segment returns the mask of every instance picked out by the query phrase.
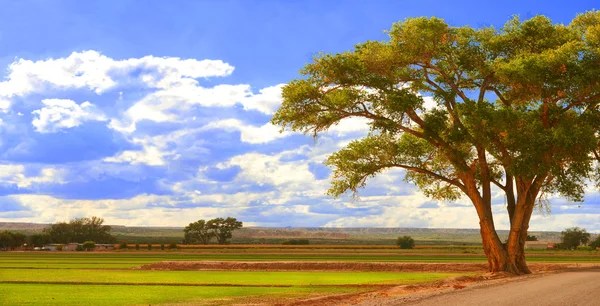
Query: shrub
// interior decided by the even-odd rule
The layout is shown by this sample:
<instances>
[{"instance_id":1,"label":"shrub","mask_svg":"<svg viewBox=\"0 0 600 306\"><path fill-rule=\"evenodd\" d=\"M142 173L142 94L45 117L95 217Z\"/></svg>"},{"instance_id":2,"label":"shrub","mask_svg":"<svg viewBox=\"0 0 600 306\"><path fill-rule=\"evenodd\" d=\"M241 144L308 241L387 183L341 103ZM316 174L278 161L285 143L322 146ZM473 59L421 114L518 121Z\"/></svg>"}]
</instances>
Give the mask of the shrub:
<instances>
[{"instance_id":1,"label":"shrub","mask_svg":"<svg viewBox=\"0 0 600 306\"><path fill-rule=\"evenodd\" d=\"M140 247L139 243L136 243L135 245L135 249L138 250L140 249Z\"/></svg>"},{"instance_id":2,"label":"shrub","mask_svg":"<svg viewBox=\"0 0 600 306\"><path fill-rule=\"evenodd\" d=\"M307 245L309 244L309 240L307 239L292 239L290 240L286 240L281 243L284 245Z\"/></svg>"},{"instance_id":3,"label":"shrub","mask_svg":"<svg viewBox=\"0 0 600 306\"><path fill-rule=\"evenodd\" d=\"M82 245L77 245L76 249L74 250L79 251L83 251L84 249Z\"/></svg>"},{"instance_id":4,"label":"shrub","mask_svg":"<svg viewBox=\"0 0 600 306\"><path fill-rule=\"evenodd\" d=\"M162 242L160 246L161 250L164 250L165 248L164 242L163 244Z\"/></svg>"},{"instance_id":5,"label":"shrub","mask_svg":"<svg viewBox=\"0 0 600 306\"><path fill-rule=\"evenodd\" d=\"M396 244L398 246L402 249L410 249L414 248L415 244L414 240L412 237L408 236L401 236L403 237L398 237Z\"/></svg>"},{"instance_id":6,"label":"shrub","mask_svg":"<svg viewBox=\"0 0 600 306\"><path fill-rule=\"evenodd\" d=\"M170 242L169 246L167 247L170 249L176 249L178 247L176 242Z\"/></svg>"},{"instance_id":7,"label":"shrub","mask_svg":"<svg viewBox=\"0 0 600 306\"><path fill-rule=\"evenodd\" d=\"M147 244L147 249L150 250L152 249L152 244L150 243Z\"/></svg>"},{"instance_id":8,"label":"shrub","mask_svg":"<svg viewBox=\"0 0 600 306\"><path fill-rule=\"evenodd\" d=\"M94 249L95 247L95 242L93 241L86 241L82 244L82 248L88 251L90 251Z\"/></svg>"},{"instance_id":9,"label":"shrub","mask_svg":"<svg viewBox=\"0 0 600 306\"><path fill-rule=\"evenodd\" d=\"M127 249L128 247L128 245L126 241L122 241L119 245L119 249Z\"/></svg>"}]
</instances>

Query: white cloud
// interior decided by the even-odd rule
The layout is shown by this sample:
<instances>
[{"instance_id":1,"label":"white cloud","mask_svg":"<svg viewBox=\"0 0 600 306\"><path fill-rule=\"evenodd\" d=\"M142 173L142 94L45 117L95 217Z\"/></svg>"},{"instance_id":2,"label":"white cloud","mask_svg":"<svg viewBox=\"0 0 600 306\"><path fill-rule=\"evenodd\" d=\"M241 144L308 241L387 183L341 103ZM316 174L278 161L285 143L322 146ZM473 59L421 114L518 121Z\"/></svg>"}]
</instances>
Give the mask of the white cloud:
<instances>
[{"instance_id":1,"label":"white cloud","mask_svg":"<svg viewBox=\"0 0 600 306\"><path fill-rule=\"evenodd\" d=\"M267 143L277 139L289 136L292 132L286 131L280 134L280 128L269 123L267 123L259 127L245 124L239 120L235 119L227 119L210 123L201 128L201 130L222 129L229 132L240 131L241 135L241 141L247 143L256 144Z\"/></svg>"},{"instance_id":2,"label":"white cloud","mask_svg":"<svg viewBox=\"0 0 600 306\"><path fill-rule=\"evenodd\" d=\"M107 162L116 163L144 164L152 166L161 166L165 164L165 162L163 158L165 154L159 148L152 146L146 146L140 151L126 150L116 155L116 156L104 158L103 161Z\"/></svg>"},{"instance_id":3,"label":"white cloud","mask_svg":"<svg viewBox=\"0 0 600 306\"><path fill-rule=\"evenodd\" d=\"M116 86L119 81L126 80L131 81L136 80L154 88L167 88L194 78L202 78L216 76L226 76L231 74L234 68L230 65L219 60L208 60L182 59L175 57L159 57L149 56L120 60L116 60L103 55L96 51L85 51L83 52L74 52L65 58L48 59L35 61L18 59L9 66L9 73L5 81L0 83L0 95L9 98L16 96L23 96L33 92L43 92L49 87L56 87L65 89L86 88L99 94Z\"/></svg>"},{"instance_id":4,"label":"white cloud","mask_svg":"<svg viewBox=\"0 0 600 306\"><path fill-rule=\"evenodd\" d=\"M49 133L56 132L62 129L76 127L87 121L104 121L108 119L97 109L95 105L87 101L79 105L73 101L68 99L45 99L41 101L45 107L32 112L35 116L32 123L36 130L41 133Z\"/></svg>"},{"instance_id":5,"label":"white cloud","mask_svg":"<svg viewBox=\"0 0 600 306\"><path fill-rule=\"evenodd\" d=\"M328 133L338 136L345 136L349 134L355 134L353 133L362 134L366 134L370 129L369 122L370 124L371 120L363 117L352 117L343 119L335 125L329 128Z\"/></svg>"},{"instance_id":6,"label":"white cloud","mask_svg":"<svg viewBox=\"0 0 600 306\"><path fill-rule=\"evenodd\" d=\"M256 110L262 113L270 115L274 114L274 113L281 104L282 100L282 96L281 92L282 88L286 84L280 84L273 86L264 88L260 90L259 94L251 95L241 100L240 104L242 104L245 110Z\"/></svg>"},{"instance_id":7,"label":"white cloud","mask_svg":"<svg viewBox=\"0 0 600 306\"><path fill-rule=\"evenodd\" d=\"M14 184L21 188L25 188L29 187L33 184L52 183L63 183L63 173L53 168L42 168L38 176L25 176L25 168L23 165L11 164L5 164L0 166L0 183L5 183Z\"/></svg>"}]
</instances>

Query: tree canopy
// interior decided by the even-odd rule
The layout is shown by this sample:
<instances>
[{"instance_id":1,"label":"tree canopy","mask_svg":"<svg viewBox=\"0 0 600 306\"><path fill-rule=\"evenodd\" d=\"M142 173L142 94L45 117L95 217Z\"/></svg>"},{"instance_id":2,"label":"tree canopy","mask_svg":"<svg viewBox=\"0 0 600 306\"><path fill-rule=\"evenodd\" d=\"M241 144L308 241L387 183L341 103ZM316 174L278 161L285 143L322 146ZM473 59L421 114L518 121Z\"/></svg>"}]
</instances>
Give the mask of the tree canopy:
<instances>
[{"instance_id":1,"label":"tree canopy","mask_svg":"<svg viewBox=\"0 0 600 306\"><path fill-rule=\"evenodd\" d=\"M569 228L561 232L561 247L567 249L575 249L581 245L586 245L590 240L591 236L585 229L581 229L578 227L572 227L574 228Z\"/></svg>"},{"instance_id":2,"label":"tree canopy","mask_svg":"<svg viewBox=\"0 0 600 306\"><path fill-rule=\"evenodd\" d=\"M82 218L70 220L69 222L59 222L51 225L46 231L50 235L50 240L54 243L60 243L64 244L73 242L82 243L86 241L94 241L98 243L114 243L117 239L110 234L111 226L103 225L104 221L104 218L93 217L89 218Z\"/></svg>"},{"instance_id":3,"label":"tree canopy","mask_svg":"<svg viewBox=\"0 0 600 306\"><path fill-rule=\"evenodd\" d=\"M196 243L204 244L208 244L214 236L214 232L208 228L205 220L198 220L198 221L191 223L184 228L184 239L186 243L191 244L198 244Z\"/></svg>"},{"instance_id":4,"label":"tree canopy","mask_svg":"<svg viewBox=\"0 0 600 306\"><path fill-rule=\"evenodd\" d=\"M214 236L219 244L226 244L232 236L233 231L243 227L243 223L232 217L227 217L226 219L222 218L217 218L206 221L201 219L188 225L184 229L185 243L195 243L208 244Z\"/></svg>"},{"instance_id":5,"label":"tree canopy","mask_svg":"<svg viewBox=\"0 0 600 306\"><path fill-rule=\"evenodd\" d=\"M410 18L392 25L387 41L370 41L356 45L353 50L337 54L321 54L301 70L302 77L291 81L282 89L283 101L271 122L285 128L317 136L349 117L361 117L369 120L370 132L366 137L354 141L328 158L325 164L334 169L329 195L338 196L349 191L355 193L366 184L368 179L391 168L406 169L406 180L417 185L424 194L434 199L451 201L466 196L473 204L479 217L483 244L492 271L528 273L523 248L534 206L543 204L548 195L560 195L571 201L583 201L586 183L600 180L600 109L600 11L591 11L577 16L569 25L554 24L546 16L537 16L524 21L515 16L499 29L491 27L475 28L450 26L440 18ZM494 189L505 194L511 229L508 242L503 245L496 232L491 200ZM428 108L423 97L432 97L436 104Z\"/></svg>"},{"instance_id":6,"label":"tree canopy","mask_svg":"<svg viewBox=\"0 0 600 306\"><path fill-rule=\"evenodd\" d=\"M216 218L208 221L207 226L214 234L219 244L226 244L231 237L232 239L232 234L234 230L239 229L243 227L243 223L239 221L238 222L236 218L228 217L226 219L220 218Z\"/></svg>"}]
</instances>

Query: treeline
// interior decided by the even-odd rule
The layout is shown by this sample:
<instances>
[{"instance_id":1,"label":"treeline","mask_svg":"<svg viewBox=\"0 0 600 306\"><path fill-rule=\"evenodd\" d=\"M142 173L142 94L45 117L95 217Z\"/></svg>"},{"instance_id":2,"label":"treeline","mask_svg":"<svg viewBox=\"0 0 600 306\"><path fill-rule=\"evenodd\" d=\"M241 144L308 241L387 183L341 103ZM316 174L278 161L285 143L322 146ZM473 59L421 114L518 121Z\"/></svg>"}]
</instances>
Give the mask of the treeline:
<instances>
[{"instance_id":1,"label":"treeline","mask_svg":"<svg viewBox=\"0 0 600 306\"><path fill-rule=\"evenodd\" d=\"M238 229L243 227L243 222L237 221L237 218L227 217L226 219L222 218L217 218L206 221L201 219L188 225L184 229L184 243L189 244L209 244L214 237L218 244L228 244L234 230Z\"/></svg>"},{"instance_id":2,"label":"treeline","mask_svg":"<svg viewBox=\"0 0 600 306\"><path fill-rule=\"evenodd\" d=\"M67 243L83 243L87 241L93 241L97 243L116 243L116 238L110 234L111 230L111 226L103 225L105 219L96 217L92 217L90 218L82 218L70 220L69 222L60 222L53 224L48 228L45 231L52 243L66 244Z\"/></svg>"},{"instance_id":3,"label":"treeline","mask_svg":"<svg viewBox=\"0 0 600 306\"><path fill-rule=\"evenodd\" d=\"M16 232L6 231L2 231L4 232L0 232L0 250L12 250L22 246L27 242L27 236L22 233Z\"/></svg>"},{"instance_id":4,"label":"treeline","mask_svg":"<svg viewBox=\"0 0 600 306\"><path fill-rule=\"evenodd\" d=\"M80 218L71 220L68 222L60 222L50 225L50 227L44 229L42 233L26 236L24 233L7 231L0 233L0 248L4 250L20 248L26 244L31 247L40 247L52 243L58 244L81 243L92 241L96 243L105 243L110 244L116 242L116 238L111 235L111 226L103 225L104 219L96 217L89 218Z\"/></svg>"}]
</instances>

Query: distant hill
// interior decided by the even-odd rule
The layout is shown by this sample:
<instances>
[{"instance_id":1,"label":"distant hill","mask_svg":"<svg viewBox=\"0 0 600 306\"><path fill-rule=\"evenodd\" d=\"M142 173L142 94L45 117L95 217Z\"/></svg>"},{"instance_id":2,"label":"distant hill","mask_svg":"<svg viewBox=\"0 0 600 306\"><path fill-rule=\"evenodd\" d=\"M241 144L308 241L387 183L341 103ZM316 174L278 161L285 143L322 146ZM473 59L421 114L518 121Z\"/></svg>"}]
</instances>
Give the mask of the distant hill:
<instances>
[{"instance_id":1,"label":"distant hill","mask_svg":"<svg viewBox=\"0 0 600 306\"><path fill-rule=\"evenodd\" d=\"M448 229L426 228L324 228L320 227L302 228L287 227L283 228L259 227L246 227L234 232L231 243L247 243L256 244L271 243L278 244L287 239L298 238L310 239L311 244L392 244L398 236L408 235L413 237L418 244L463 245L477 245L481 242L478 229ZM173 241L180 242L183 238L183 227L131 227L119 225L112 225L112 233L121 241L145 243L150 242L156 243ZM0 222L0 231L5 230L19 231L28 234L40 232L50 224ZM560 232L543 232L535 231L528 234L537 236L539 240L550 241L560 241ZM508 230L499 230L502 241L508 236Z\"/></svg>"}]
</instances>

